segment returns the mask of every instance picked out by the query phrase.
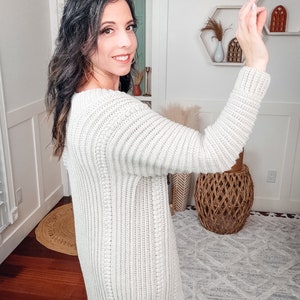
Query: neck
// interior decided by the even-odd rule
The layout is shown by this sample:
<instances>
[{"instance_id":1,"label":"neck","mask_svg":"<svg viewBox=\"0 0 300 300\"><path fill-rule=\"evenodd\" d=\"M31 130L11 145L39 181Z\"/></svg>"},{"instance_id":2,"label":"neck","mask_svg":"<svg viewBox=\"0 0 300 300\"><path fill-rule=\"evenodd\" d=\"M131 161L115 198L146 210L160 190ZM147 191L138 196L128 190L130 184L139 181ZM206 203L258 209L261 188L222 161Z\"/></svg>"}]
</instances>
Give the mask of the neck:
<instances>
[{"instance_id":1,"label":"neck","mask_svg":"<svg viewBox=\"0 0 300 300\"><path fill-rule=\"evenodd\" d=\"M116 75L114 75L110 73L106 73L97 69L98 68L94 68L93 71L93 75L92 73L91 79L94 79L96 84L98 84L100 89L101 88L114 90L118 90L119 88L120 77Z\"/></svg>"},{"instance_id":2,"label":"neck","mask_svg":"<svg viewBox=\"0 0 300 300\"><path fill-rule=\"evenodd\" d=\"M91 89L104 89L115 90L119 90L119 87L120 79L117 75L115 78L101 78L101 82L97 77L97 76L92 75L89 79L78 88L78 92L85 91Z\"/></svg>"}]
</instances>

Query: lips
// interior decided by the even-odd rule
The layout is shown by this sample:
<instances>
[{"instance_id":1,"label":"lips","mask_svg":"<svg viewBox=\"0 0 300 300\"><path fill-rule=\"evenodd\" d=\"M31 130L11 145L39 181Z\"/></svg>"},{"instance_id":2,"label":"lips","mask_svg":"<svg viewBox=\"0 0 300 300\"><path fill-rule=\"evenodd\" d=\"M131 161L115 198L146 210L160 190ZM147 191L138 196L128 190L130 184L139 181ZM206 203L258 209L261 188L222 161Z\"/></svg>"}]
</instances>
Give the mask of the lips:
<instances>
[{"instance_id":1,"label":"lips","mask_svg":"<svg viewBox=\"0 0 300 300\"><path fill-rule=\"evenodd\" d=\"M114 56L113 59L115 59L115 60L120 62L127 63L130 61L130 55L128 54L124 55L122 55Z\"/></svg>"}]
</instances>

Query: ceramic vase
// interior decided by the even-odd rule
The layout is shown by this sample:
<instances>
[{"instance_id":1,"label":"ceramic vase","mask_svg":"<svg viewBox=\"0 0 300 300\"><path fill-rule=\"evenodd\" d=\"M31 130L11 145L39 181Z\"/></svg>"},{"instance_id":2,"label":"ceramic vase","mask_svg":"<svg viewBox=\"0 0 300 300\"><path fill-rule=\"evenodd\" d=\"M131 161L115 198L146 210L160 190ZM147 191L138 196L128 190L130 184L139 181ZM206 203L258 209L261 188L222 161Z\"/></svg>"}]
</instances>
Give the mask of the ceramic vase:
<instances>
[{"instance_id":1,"label":"ceramic vase","mask_svg":"<svg viewBox=\"0 0 300 300\"><path fill-rule=\"evenodd\" d=\"M218 42L214 55L214 60L216 63L220 63L223 62L224 58L224 52L222 44L222 41L218 41Z\"/></svg>"},{"instance_id":2,"label":"ceramic vase","mask_svg":"<svg viewBox=\"0 0 300 300\"><path fill-rule=\"evenodd\" d=\"M142 91L141 90L140 85L136 84L135 83L132 90L132 94L135 96L139 96L142 95Z\"/></svg>"}]
</instances>

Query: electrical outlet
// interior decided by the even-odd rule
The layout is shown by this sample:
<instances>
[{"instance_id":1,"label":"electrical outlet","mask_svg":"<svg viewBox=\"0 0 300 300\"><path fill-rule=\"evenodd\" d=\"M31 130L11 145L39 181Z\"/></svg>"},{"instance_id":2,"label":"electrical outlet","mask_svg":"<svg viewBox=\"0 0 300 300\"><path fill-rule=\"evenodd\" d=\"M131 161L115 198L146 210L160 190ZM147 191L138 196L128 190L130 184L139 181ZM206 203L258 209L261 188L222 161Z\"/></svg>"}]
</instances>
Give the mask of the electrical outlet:
<instances>
[{"instance_id":1,"label":"electrical outlet","mask_svg":"<svg viewBox=\"0 0 300 300\"><path fill-rule=\"evenodd\" d=\"M22 193L22 188L18 188L16 191L16 201L17 205L19 205L23 202Z\"/></svg>"},{"instance_id":2,"label":"electrical outlet","mask_svg":"<svg viewBox=\"0 0 300 300\"><path fill-rule=\"evenodd\" d=\"M277 172L276 170L268 170L267 175L266 182L269 183L274 183L276 182Z\"/></svg>"}]
</instances>

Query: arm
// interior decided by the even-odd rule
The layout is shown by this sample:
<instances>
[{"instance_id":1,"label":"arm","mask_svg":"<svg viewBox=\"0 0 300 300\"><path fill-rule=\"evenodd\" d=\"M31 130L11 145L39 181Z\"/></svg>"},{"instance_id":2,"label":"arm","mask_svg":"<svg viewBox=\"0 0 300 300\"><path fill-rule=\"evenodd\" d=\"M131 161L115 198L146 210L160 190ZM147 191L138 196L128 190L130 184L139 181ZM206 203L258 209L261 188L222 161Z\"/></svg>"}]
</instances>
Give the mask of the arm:
<instances>
[{"instance_id":1,"label":"arm","mask_svg":"<svg viewBox=\"0 0 300 300\"><path fill-rule=\"evenodd\" d=\"M124 124L124 132L118 136L119 145L113 149L115 161L119 161L122 171L147 176L179 172L222 172L229 169L233 164L245 145L253 128L261 101L266 93L270 80L270 76L264 72L268 61L268 54L265 46L261 38L261 33L266 17L266 10L262 8L257 8L254 0L249 0L241 9L239 16L239 24L237 32L237 36L246 58L246 66L240 72L232 92L227 103L220 116L212 126L207 127L203 135L196 131L187 128L163 118L149 110L143 110L137 111L129 116ZM126 133L131 132L130 138Z\"/></svg>"},{"instance_id":2,"label":"arm","mask_svg":"<svg viewBox=\"0 0 300 300\"><path fill-rule=\"evenodd\" d=\"M234 163L249 137L256 119L260 103L266 92L269 84L270 78L268 74L249 67L243 67L239 74L233 90L224 109L214 124L206 128L204 134L168 120L148 108L144 105L128 98L128 102L124 104L130 112L112 136L110 153L113 153L113 160L122 172L146 176L150 176L181 172L200 172L204 173L213 172L222 172L228 170Z\"/></svg>"}]
</instances>

